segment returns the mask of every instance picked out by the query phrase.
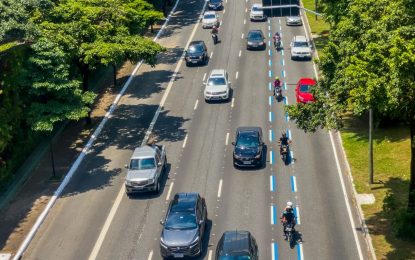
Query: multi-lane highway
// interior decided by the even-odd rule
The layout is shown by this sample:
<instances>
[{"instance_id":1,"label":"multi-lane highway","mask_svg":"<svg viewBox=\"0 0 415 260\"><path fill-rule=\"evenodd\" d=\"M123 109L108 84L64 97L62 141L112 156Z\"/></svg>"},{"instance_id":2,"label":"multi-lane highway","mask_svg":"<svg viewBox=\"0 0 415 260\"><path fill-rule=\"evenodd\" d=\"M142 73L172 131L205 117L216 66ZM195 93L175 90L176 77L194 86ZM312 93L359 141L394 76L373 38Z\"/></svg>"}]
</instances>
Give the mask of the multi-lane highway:
<instances>
[{"instance_id":1,"label":"multi-lane highway","mask_svg":"<svg viewBox=\"0 0 415 260\"><path fill-rule=\"evenodd\" d=\"M159 242L161 227L159 222L165 215L169 201L176 192L196 191L206 198L209 220L203 258L212 260L219 237L227 230L249 230L256 238L259 248L259 259L368 259L365 242L358 229L355 208L351 205L346 178L340 178L341 162L336 154L332 137L325 130L310 135L296 128L283 111L283 103L295 103L294 86L300 77L316 77L312 61L290 61L289 44L294 35L306 35L305 26L287 27L283 18L275 16L263 22L249 22L249 11L252 1L224 0L224 10L219 12L221 23L219 36L220 44L213 45L209 31L201 28L198 17L206 6L203 0L180 1L179 4L159 42L171 49L159 59L160 64L153 68L142 66L100 135L81 164L72 180L54 206L24 255L24 259L160 259ZM140 195L129 198L125 194L123 184L126 172L123 167L128 161L134 148L142 143L148 128L153 121L152 133L167 147L168 176L159 195ZM232 143L238 126L261 126L266 146L266 165L260 169L250 170L234 169L232 162ZM204 103L202 83L212 69L227 69L231 80L232 94L229 103ZM297 229L304 242L291 249L283 237L279 217L288 200L294 203L298 222ZM207 44L210 57L208 65L199 67L186 67L180 59L184 48L192 40L204 40ZM267 49L263 51L247 51L245 37L250 29L261 29L266 37ZM277 140L284 130L292 140L292 163L283 165L278 153ZM277 102L272 98L271 83L275 76L282 78L285 101ZM271 38L276 31L282 32L283 51L277 52L273 49ZM154 117L161 102L163 109Z\"/></svg>"}]
</instances>

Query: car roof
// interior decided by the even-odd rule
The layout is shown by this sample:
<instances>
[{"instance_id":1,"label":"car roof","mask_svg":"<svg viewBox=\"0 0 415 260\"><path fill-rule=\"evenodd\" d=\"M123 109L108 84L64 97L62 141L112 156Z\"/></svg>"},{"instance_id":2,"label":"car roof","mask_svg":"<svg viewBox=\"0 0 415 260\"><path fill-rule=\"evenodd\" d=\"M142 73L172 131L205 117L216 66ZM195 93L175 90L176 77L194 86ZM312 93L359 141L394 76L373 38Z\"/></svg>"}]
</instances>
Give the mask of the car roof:
<instances>
[{"instance_id":1,"label":"car roof","mask_svg":"<svg viewBox=\"0 0 415 260\"><path fill-rule=\"evenodd\" d=\"M191 212L195 211L196 205L199 195L198 193L194 192L192 193L176 193L172 201L171 206L171 211L176 212L187 212L191 211Z\"/></svg>"},{"instance_id":2,"label":"car roof","mask_svg":"<svg viewBox=\"0 0 415 260\"><path fill-rule=\"evenodd\" d=\"M214 11L207 11L203 14L205 15L212 14L216 14L216 12Z\"/></svg>"},{"instance_id":3,"label":"car roof","mask_svg":"<svg viewBox=\"0 0 415 260\"><path fill-rule=\"evenodd\" d=\"M298 84L311 85L315 85L316 83L316 81L314 79L310 78L301 78L298 83Z\"/></svg>"},{"instance_id":4,"label":"car roof","mask_svg":"<svg viewBox=\"0 0 415 260\"><path fill-rule=\"evenodd\" d=\"M225 70L223 69L213 69L210 74L209 78L214 77L224 77L225 75Z\"/></svg>"},{"instance_id":5,"label":"car roof","mask_svg":"<svg viewBox=\"0 0 415 260\"><path fill-rule=\"evenodd\" d=\"M259 127L238 127L236 131L239 133L244 132L253 132L251 131L262 133L262 129Z\"/></svg>"},{"instance_id":6,"label":"car roof","mask_svg":"<svg viewBox=\"0 0 415 260\"><path fill-rule=\"evenodd\" d=\"M306 42L307 40L305 36L301 35L296 35L298 36L294 36L294 41L297 42Z\"/></svg>"},{"instance_id":7,"label":"car roof","mask_svg":"<svg viewBox=\"0 0 415 260\"><path fill-rule=\"evenodd\" d=\"M222 249L224 254L228 254L232 255L232 253L240 253L244 252L249 253L249 238L250 234L249 231L243 231L237 230L239 231L228 231L224 232L223 236L222 245Z\"/></svg>"},{"instance_id":8,"label":"car roof","mask_svg":"<svg viewBox=\"0 0 415 260\"><path fill-rule=\"evenodd\" d=\"M254 30L250 30L248 33L248 34L253 33L257 33L255 32L263 34L262 30L258 29L252 29Z\"/></svg>"},{"instance_id":9,"label":"car roof","mask_svg":"<svg viewBox=\"0 0 415 260\"><path fill-rule=\"evenodd\" d=\"M156 151L156 149L150 146L146 145L145 146L139 147L135 149L131 158L134 159L142 158L147 157L152 157L155 155Z\"/></svg>"}]
</instances>

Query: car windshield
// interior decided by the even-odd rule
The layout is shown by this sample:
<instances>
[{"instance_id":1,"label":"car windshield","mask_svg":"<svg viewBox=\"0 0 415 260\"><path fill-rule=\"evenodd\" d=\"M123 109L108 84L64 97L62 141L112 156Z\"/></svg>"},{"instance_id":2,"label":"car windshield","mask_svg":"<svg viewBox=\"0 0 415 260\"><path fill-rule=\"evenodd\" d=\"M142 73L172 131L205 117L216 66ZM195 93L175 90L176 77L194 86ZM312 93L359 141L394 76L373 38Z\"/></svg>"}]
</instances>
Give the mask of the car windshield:
<instances>
[{"instance_id":1,"label":"car windshield","mask_svg":"<svg viewBox=\"0 0 415 260\"><path fill-rule=\"evenodd\" d=\"M262 37L261 33L257 32L250 32L248 35L248 39L253 40L262 40L263 37Z\"/></svg>"},{"instance_id":2,"label":"car windshield","mask_svg":"<svg viewBox=\"0 0 415 260\"><path fill-rule=\"evenodd\" d=\"M217 17L213 14L206 14L205 16L204 14L204 19L214 19Z\"/></svg>"},{"instance_id":3,"label":"car windshield","mask_svg":"<svg viewBox=\"0 0 415 260\"><path fill-rule=\"evenodd\" d=\"M253 6L252 9L252 11L260 11L262 10L257 7L259 6Z\"/></svg>"},{"instance_id":4,"label":"car windshield","mask_svg":"<svg viewBox=\"0 0 415 260\"><path fill-rule=\"evenodd\" d=\"M294 42L293 46L296 47L309 47L307 42Z\"/></svg>"},{"instance_id":5,"label":"car windshield","mask_svg":"<svg viewBox=\"0 0 415 260\"><path fill-rule=\"evenodd\" d=\"M309 93L312 86L310 85L300 85L300 92L302 92Z\"/></svg>"},{"instance_id":6,"label":"car windshield","mask_svg":"<svg viewBox=\"0 0 415 260\"><path fill-rule=\"evenodd\" d=\"M154 158L145 158L143 159L132 159L130 162L130 169L135 170L141 170L152 169L156 168Z\"/></svg>"},{"instance_id":7,"label":"car windshield","mask_svg":"<svg viewBox=\"0 0 415 260\"><path fill-rule=\"evenodd\" d=\"M226 83L225 78L224 78L214 77L216 78L211 78L208 80L208 84L209 86L216 85L226 85Z\"/></svg>"},{"instance_id":8,"label":"car windshield","mask_svg":"<svg viewBox=\"0 0 415 260\"><path fill-rule=\"evenodd\" d=\"M165 228L171 230L193 229L197 228L196 218L195 214L187 212L174 212L170 213L166 221Z\"/></svg>"},{"instance_id":9,"label":"car windshield","mask_svg":"<svg viewBox=\"0 0 415 260\"><path fill-rule=\"evenodd\" d=\"M251 258L250 256L244 255L228 255L224 256L220 256L219 259L220 260L250 260Z\"/></svg>"},{"instance_id":10,"label":"car windshield","mask_svg":"<svg viewBox=\"0 0 415 260\"><path fill-rule=\"evenodd\" d=\"M258 147L259 145L258 138L257 134L253 132L248 132L250 133L243 133L239 134L239 135L236 146L241 147Z\"/></svg>"},{"instance_id":11,"label":"car windshield","mask_svg":"<svg viewBox=\"0 0 415 260\"><path fill-rule=\"evenodd\" d=\"M196 45L192 45L190 46L188 52L189 50L189 53L203 52L204 50L203 46L200 44L194 44Z\"/></svg>"}]
</instances>

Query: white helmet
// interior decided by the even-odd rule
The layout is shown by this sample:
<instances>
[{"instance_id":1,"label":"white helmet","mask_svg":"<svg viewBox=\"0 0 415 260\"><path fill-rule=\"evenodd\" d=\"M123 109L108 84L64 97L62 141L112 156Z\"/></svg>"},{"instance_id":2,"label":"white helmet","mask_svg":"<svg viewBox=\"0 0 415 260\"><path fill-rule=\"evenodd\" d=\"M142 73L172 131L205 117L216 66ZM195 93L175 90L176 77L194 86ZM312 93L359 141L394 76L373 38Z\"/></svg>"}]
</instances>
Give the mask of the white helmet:
<instances>
[{"instance_id":1,"label":"white helmet","mask_svg":"<svg viewBox=\"0 0 415 260\"><path fill-rule=\"evenodd\" d=\"M287 201L287 206L285 207L290 208L292 209L293 205L293 203L289 201L288 203Z\"/></svg>"}]
</instances>

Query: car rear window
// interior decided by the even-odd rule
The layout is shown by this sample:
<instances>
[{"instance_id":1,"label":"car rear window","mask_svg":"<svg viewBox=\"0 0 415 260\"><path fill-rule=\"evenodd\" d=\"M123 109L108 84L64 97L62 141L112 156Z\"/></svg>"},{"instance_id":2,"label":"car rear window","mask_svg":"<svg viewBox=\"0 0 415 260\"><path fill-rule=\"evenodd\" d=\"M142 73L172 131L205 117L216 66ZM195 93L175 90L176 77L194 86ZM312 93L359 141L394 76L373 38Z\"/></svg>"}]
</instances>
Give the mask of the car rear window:
<instances>
[{"instance_id":1,"label":"car rear window","mask_svg":"<svg viewBox=\"0 0 415 260\"><path fill-rule=\"evenodd\" d=\"M207 14L203 16L205 17L203 18L208 19L214 19L217 17L213 14Z\"/></svg>"},{"instance_id":2,"label":"car rear window","mask_svg":"<svg viewBox=\"0 0 415 260\"><path fill-rule=\"evenodd\" d=\"M252 9L254 11L260 11L262 10L257 7L259 6L253 6Z\"/></svg>"},{"instance_id":3,"label":"car rear window","mask_svg":"<svg viewBox=\"0 0 415 260\"><path fill-rule=\"evenodd\" d=\"M140 170L153 169L156 167L154 158L145 158L143 159L131 159L130 164L130 169L135 170Z\"/></svg>"},{"instance_id":4,"label":"car rear window","mask_svg":"<svg viewBox=\"0 0 415 260\"><path fill-rule=\"evenodd\" d=\"M300 41L302 42L294 42L294 47L308 47L308 43L306 42Z\"/></svg>"},{"instance_id":5,"label":"car rear window","mask_svg":"<svg viewBox=\"0 0 415 260\"><path fill-rule=\"evenodd\" d=\"M304 85L300 85L300 92L304 92L307 93L311 92L310 90L312 86L310 85L302 84Z\"/></svg>"}]
</instances>

